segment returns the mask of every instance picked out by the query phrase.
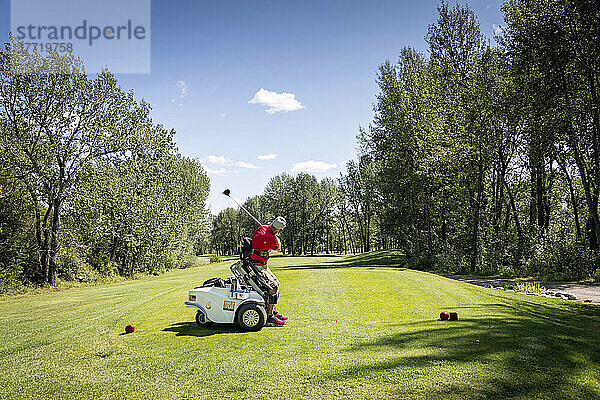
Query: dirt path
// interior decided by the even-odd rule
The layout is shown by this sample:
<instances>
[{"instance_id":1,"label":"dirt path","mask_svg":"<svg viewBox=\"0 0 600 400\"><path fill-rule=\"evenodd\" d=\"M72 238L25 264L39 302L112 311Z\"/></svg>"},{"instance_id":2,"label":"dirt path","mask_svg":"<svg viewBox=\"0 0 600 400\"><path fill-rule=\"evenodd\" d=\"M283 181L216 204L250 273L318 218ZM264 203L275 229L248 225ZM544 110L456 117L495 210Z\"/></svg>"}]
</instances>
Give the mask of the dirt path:
<instances>
[{"instance_id":1,"label":"dirt path","mask_svg":"<svg viewBox=\"0 0 600 400\"><path fill-rule=\"evenodd\" d=\"M570 294L575 296L577 300L600 304L600 285L568 283L562 283L540 282L540 285L554 292L561 294L568 295ZM456 276L444 275L445 277L480 286L487 286L491 285L495 287L501 287L507 285L511 285L519 282L523 283L525 281L504 280L480 278L461 276Z\"/></svg>"}]
</instances>

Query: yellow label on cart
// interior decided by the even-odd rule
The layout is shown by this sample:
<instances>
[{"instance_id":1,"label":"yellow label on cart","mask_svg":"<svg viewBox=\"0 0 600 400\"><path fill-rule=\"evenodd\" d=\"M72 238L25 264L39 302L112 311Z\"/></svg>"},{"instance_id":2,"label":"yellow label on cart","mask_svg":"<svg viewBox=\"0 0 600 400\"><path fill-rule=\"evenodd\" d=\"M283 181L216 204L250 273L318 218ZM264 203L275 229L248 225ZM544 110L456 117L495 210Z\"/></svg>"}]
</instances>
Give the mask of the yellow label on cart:
<instances>
[{"instance_id":1,"label":"yellow label on cart","mask_svg":"<svg viewBox=\"0 0 600 400\"><path fill-rule=\"evenodd\" d=\"M224 301L223 310L228 310L233 311L235 307L235 302L233 301L228 301L226 300Z\"/></svg>"}]
</instances>

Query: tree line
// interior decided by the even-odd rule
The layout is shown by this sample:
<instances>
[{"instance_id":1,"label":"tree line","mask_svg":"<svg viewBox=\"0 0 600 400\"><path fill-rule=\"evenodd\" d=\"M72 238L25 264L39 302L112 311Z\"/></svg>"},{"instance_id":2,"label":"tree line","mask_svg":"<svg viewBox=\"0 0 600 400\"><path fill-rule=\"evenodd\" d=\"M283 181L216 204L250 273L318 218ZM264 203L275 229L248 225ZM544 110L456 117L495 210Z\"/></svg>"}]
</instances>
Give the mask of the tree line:
<instances>
[{"instance_id":1,"label":"tree line","mask_svg":"<svg viewBox=\"0 0 600 400\"><path fill-rule=\"evenodd\" d=\"M347 166L348 174L337 179L325 178L319 181L315 176L305 173L300 173L295 176L285 173L272 177L264 190L263 194L249 198L243 203L244 207L264 224L269 224L277 215L286 218L287 227L280 233L284 254L301 255L321 253L353 253L369 251L376 248L391 248L399 244L393 239L386 238L383 242L373 243L374 237L379 237L376 221L375 194L371 189L375 176L375 170L372 162L367 162L363 159L359 162L350 161ZM251 237L258 224L241 209L227 208L212 218L210 241L208 248L220 255L239 253L240 238Z\"/></svg>"},{"instance_id":2,"label":"tree line","mask_svg":"<svg viewBox=\"0 0 600 400\"><path fill-rule=\"evenodd\" d=\"M338 178L319 179L306 173L274 175L261 195L247 199L244 205L265 224L279 214L289 221L282 235L285 254L366 252L381 249L400 249L412 267L476 274L532 275L557 279L599 279L600 224L598 208L600 188L600 6L595 0L509 0L502 5L505 21L492 42L482 34L476 15L467 6L440 4L437 21L429 26L426 38L429 47L426 55L408 47L401 50L397 61L382 63L376 76L379 87L372 124L358 132L359 153ZM0 53L0 292L22 282L56 284L57 277L76 279L113 274L132 277L136 272L153 273L192 263L194 254L211 251L220 254L237 254L240 237L251 236L257 224L242 211L231 208L209 217L205 204L210 182L199 162L180 156L173 140L174 132L151 120L149 104L122 90L113 75L107 70L92 78L85 74L80 61L69 55L26 53L14 39Z\"/></svg>"},{"instance_id":3,"label":"tree line","mask_svg":"<svg viewBox=\"0 0 600 400\"><path fill-rule=\"evenodd\" d=\"M286 217L287 225L280 235L282 240L285 252L291 254L312 254L323 251L331 251L334 245L332 236L335 236L334 209L338 187L333 179L329 178L324 179L320 182L313 176L303 173L294 176L284 173L271 178L262 195L252 197L246 200L243 205L251 213L263 224L268 224L274 218L279 215ZM235 254L239 252L240 239L245 236L251 237L258 224L241 209L227 208L214 217L212 221L211 239L211 248L219 254Z\"/></svg>"},{"instance_id":4,"label":"tree line","mask_svg":"<svg viewBox=\"0 0 600 400\"><path fill-rule=\"evenodd\" d=\"M380 67L377 79L380 88L373 123L358 136L363 149L361 156L373 160L377 172L376 189L380 197L379 210L388 235L399 237L407 257L414 263L472 273L533 275L567 279L599 278L598 254L600 234L598 219L598 197L600 193L600 122L598 101L600 70L600 5L594 1L536 1L510 0L503 5L505 20L494 46L482 36L476 15L468 7L440 5L438 22L429 27L427 38L430 53L426 56L410 48L403 49L397 63L387 62Z\"/></svg>"},{"instance_id":5,"label":"tree line","mask_svg":"<svg viewBox=\"0 0 600 400\"><path fill-rule=\"evenodd\" d=\"M440 4L437 21L429 26L427 35L428 51L425 55L409 47L401 50L397 62L386 61L376 74L379 87L372 123L357 134L360 150L356 161L347 163L347 171L336 180L321 180L302 173L295 177L284 174L274 177L261 195L245 203L265 221L278 213L289 219L288 228L282 233L286 252L297 255L322 251L365 251L394 248L402 250L411 266L467 273L525 275L564 279L600 278L600 225L598 209L600 182L600 4L593 0L509 0L502 5L505 21L492 42L483 35L476 15L468 6ZM213 219L213 246L223 252L233 252L240 234L252 233L252 222L239 212L228 208ZM231 235L226 244L219 244L218 237L228 231Z\"/></svg>"},{"instance_id":6,"label":"tree line","mask_svg":"<svg viewBox=\"0 0 600 400\"><path fill-rule=\"evenodd\" d=\"M88 77L79 59L70 55L29 53L13 38L0 53L0 293L19 283L56 283L57 277L84 279L108 275L132 276L136 272L152 273L183 265L190 260L206 228L205 200L208 194L209 181L200 162L179 155L173 140L174 132L152 121L149 104L122 90L114 76L106 70L94 77ZM20 71L15 73L14 66L19 65Z\"/></svg>"}]
</instances>

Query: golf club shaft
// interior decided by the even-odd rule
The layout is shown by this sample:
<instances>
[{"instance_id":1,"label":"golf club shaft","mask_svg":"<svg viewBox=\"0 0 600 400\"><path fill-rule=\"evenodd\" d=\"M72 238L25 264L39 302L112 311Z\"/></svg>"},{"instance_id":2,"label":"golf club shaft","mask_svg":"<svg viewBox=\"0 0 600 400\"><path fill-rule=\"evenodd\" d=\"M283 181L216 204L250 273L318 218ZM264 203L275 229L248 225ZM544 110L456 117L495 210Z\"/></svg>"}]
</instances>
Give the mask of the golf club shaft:
<instances>
[{"instance_id":1,"label":"golf club shaft","mask_svg":"<svg viewBox=\"0 0 600 400\"><path fill-rule=\"evenodd\" d=\"M257 222L260 227L262 225L259 220L255 217L243 206L232 197L230 195L226 195L231 199L239 206L252 218Z\"/></svg>"}]
</instances>

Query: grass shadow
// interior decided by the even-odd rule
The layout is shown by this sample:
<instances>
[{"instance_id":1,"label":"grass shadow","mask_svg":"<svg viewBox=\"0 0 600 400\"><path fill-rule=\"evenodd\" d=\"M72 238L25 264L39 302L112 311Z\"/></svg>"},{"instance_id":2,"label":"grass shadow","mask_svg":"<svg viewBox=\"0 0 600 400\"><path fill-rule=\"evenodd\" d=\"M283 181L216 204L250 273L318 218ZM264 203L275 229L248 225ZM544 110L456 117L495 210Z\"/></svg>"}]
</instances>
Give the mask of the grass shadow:
<instances>
[{"instance_id":1,"label":"grass shadow","mask_svg":"<svg viewBox=\"0 0 600 400\"><path fill-rule=\"evenodd\" d=\"M322 269L357 268L393 268L399 270L406 269L405 265L406 261L404 255L398 251L389 250L387 251L374 251L366 253L348 255L339 260L331 261L325 261L318 264L278 266L274 269L287 270Z\"/></svg>"},{"instance_id":2,"label":"grass shadow","mask_svg":"<svg viewBox=\"0 0 600 400\"><path fill-rule=\"evenodd\" d=\"M406 263L405 255L398 251L388 250L386 251L373 251L366 253L356 254L344 257L345 258L334 263L355 267L403 267Z\"/></svg>"},{"instance_id":3,"label":"grass shadow","mask_svg":"<svg viewBox=\"0 0 600 400\"><path fill-rule=\"evenodd\" d=\"M498 303L490 305L493 317L471 318L453 322L431 321L417 323L401 333L380 337L354 344L343 351L370 354L387 354L391 356L379 361L362 361L329 374L326 379L342 384L352 380L373 379L384 374L398 374L402 371L419 371L430 376L445 372L444 366L468 366L465 370L454 371L456 378L444 385L424 385L436 391L423 394L428 398L442 398L451 394L464 393L466 398L579 398L600 399L600 390L597 384L600 379L600 338L596 333L600 328L600 308L577 304L542 304L527 300L508 305L498 296ZM481 371L475 382L469 375L469 370ZM416 356L414 349L422 349ZM398 387L399 391L410 389Z\"/></svg>"},{"instance_id":4,"label":"grass shadow","mask_svg":"<svg viewBox=\"0 0 600 400\"><path fill-rule=\"evenodd\" d=\"M323 253L319 253L317 254L295 254L297 255L289 254L279 254L271 255L270 258L293 258L300 257L319 258L328 258L333 257L341 255L337 253L329 253L331 254Z\"/></svg>"},{"instance_id":5,"label":"grass shadow","mask_svg":"<svg viewBox=\"0 0 600 400\"><path fill-rule=\"evenodd\" d=\"M406 270L408 268L402 267L387 267L365 266L356 265L356 266L334 263L323 263L321 264L295 265L282 266L274 267L273 270L313 270L336 269L353 269L358 268L366 270L374 269L372 270L392 269L396 271Z\"/></svg>"},{"instance_id":6,"label":"grass shadow","mask_svg":"<svg viewBox=\"0 0 600 400\"><path fill-rule=\"evenodd\" d=\"M333 269L356 268L362 268L359 266L354 266L344 265L336 263L322 263L320 264L309 264L295 265L279 266L272 268L275 270L305 270L309 269L313 270L320 269Z\"/></svg>"}]
</instances>

